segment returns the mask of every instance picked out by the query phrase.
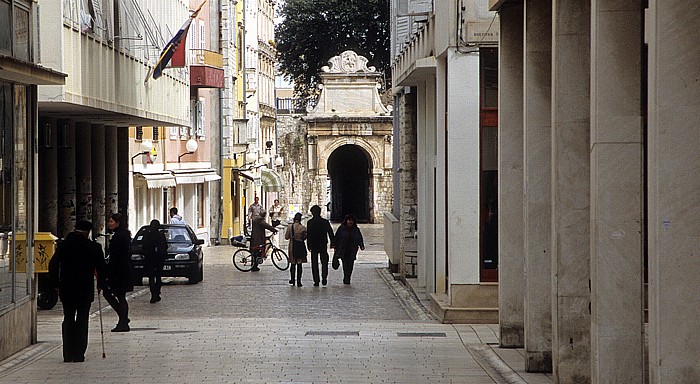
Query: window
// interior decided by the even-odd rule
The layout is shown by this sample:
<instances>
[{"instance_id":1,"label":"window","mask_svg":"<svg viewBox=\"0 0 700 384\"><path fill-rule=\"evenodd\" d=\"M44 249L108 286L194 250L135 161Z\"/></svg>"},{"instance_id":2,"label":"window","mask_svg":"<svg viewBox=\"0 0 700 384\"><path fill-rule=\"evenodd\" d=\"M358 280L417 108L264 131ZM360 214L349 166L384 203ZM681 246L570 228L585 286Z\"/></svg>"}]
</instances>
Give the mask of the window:
<instances>
[{"instance_id":1,"label":"window","mask_svg":"<svg viewBox=\"0 0 700 384\"><path fill-rule=\"evenodd\" d=\"M159 127L152 127L152 139L154 142L159 140Z\"/></svg>"},{"instance_id":2,"label":"window","mask_svg":"<svg viewBox=\"0 0 700 384\"><path fill-rule=\"evenodd\" d=\"M0 53L10 56L12 55L12 38L11 33L12 33L10 11L11 7L10 3L5 0L0 0Z\"/></svg>"},{"instance_id":3,"label":"window","mask_svg":"<svg viewBox=\"0 0 700 384\"><path fill-rule=\"evenodd\" d=\"M138 125L135 129L135 140L140 141L144 140L143 139L143 127L139 126Z\"/></svg>"},{"instance_id":4,"label":"window","mask_svg":"<svg viewBox=\"0 0 700 384\"><path fill-rule=\"evenodd\" d=\"M30 26L29 11L16 6L14 9L14 24L15 28L14 39L14 57L27 62L31 60L30 51Z\"/></svg>"}]
</instances>

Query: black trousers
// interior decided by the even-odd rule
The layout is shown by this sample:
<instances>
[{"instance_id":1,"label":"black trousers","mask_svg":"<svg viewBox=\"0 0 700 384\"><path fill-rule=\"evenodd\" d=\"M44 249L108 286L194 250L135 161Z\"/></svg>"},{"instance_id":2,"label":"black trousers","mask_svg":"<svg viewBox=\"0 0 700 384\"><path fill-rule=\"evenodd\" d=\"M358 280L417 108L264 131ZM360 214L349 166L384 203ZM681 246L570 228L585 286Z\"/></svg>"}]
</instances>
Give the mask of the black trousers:
<instances>
[{"instance_id":1,"label":"black trousers","mask_svg":"<svg viewBox=\"0 0 700 384\"><path fill-rule=\"evenodd\" d=\"M343 281L345 284L349 284L351 280L351 276L353 271L354 265L355 260L341 258L343 269L343 273L344 277Z\"/></svg>"},{"instance_id":2,"label":"black trousers","mask_svg":"<svg viewBox=\"0 0 700 384\"><path fill-rule=\"evenodd\" d=\"M327 249L322 250L310 250L311 258L311 262L312 274L314 283L319 283L319 257L320 255L321 269L321 278L326 281L328 274L328 269L329 255Z\"/></svg>"},{"instance_id":3,"label":"black trousers","mask_svg":"<svg viewBox=\"0 0 700 384\"><path fill-rule=\"evenodd\" d=\"M128 303L126 299L126 292L116 292L109 288L105 288L102 294L118 316L119 317L118 324L123 325L127 325L129 321L128 314L129 308Z\"/></svg>"},{"instance_id":4,"label":"black trousers","mask_svg":"<svg viewBox=\"0 0 700 384\"><path fill-rule=\"evenodd\" d=\"M160 296L162 283L162 275L163 263L146 263L146 274L148 275L150 292L152 297Z\"/></svg>"},{"instance_id":5,"label":"black trousers","mask_svg":"<svg viewBox=\"0 0 700 384\"><path fill-rule=\"evenodd\" d=\"M86 351L88 342L88 324L91 302L83 303L63 302L64 319L62 325L63 356L65 361L84 361Z\"/></svg>"}]
</instances>

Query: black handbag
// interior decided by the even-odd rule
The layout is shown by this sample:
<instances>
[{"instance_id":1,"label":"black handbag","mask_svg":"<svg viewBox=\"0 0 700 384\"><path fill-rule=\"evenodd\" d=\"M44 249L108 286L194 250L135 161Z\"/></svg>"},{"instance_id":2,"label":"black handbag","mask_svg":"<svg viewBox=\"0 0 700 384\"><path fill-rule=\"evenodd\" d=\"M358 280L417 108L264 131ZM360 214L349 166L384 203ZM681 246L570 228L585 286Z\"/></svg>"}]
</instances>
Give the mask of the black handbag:
<instances>
[{"instance_id":1,"label":"black handbag","mask_svg":"<svg viewBox=\"0 0 700 384\"><path fill-rule=\"evenodd\" d=\"M337 251L337 249L334 253L332 260L332 267L335 271L336 270L340 267L340 257Z\"/></svg>"},{"instance_id":2,"label":"black handbag","mask_svg":"<svg viewBox=\"0 0 700 384\"><path fill-rule=\"evenodd\" d=\"M307 255L307 251L305 243L303 240L296 240L294 236L294 228L292 223L292 256L296 259L305 258Z\"/></svg>"}]
</instances>

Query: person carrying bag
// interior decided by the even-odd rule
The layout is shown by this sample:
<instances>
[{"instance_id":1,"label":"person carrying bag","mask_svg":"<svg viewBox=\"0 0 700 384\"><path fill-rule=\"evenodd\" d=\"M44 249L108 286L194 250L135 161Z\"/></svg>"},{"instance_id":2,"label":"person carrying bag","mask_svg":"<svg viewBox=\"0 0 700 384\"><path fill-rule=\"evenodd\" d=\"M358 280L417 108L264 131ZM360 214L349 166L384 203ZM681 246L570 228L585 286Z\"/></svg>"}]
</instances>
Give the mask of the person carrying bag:
<instances>
[{"instance_id":1,"label":"person carrying bag","mask_svg":"<svg viewBox=\"0 0 700 384\"><path fill-rule=\"evenodd\" d=\"M293 286L296 282L297 287L302 287L301 276L302 278L302 264L307 262L307 250L304 242L307 236L307 230L305 226L301 224L302 214L300 213L295 214L293 223L287 227L285 234L285 239L289 240L288 251L290 262L290 277L289 284Z\"/></svg>"}]
</instances>

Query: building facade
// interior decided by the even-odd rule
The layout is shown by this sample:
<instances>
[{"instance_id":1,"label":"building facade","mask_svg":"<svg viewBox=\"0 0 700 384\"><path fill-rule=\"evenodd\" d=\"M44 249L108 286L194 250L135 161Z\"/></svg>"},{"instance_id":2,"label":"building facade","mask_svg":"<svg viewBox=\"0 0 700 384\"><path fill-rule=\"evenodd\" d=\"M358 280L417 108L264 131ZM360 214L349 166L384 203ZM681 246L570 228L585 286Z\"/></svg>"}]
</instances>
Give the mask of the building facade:
<instances>
[{"instance_id":1,"label":"building facade","mask_svg":"<svg viewBox=\"0 0 700 384\"><path fill-rule=\"evenodd\" d=\"M1 0L0 5L0 134L0 173L3 182L0 188L1 201L0 210L0 361L38 341L37 340L36 313L37 309L37 272L45 272L47 255L41 248L35 247L36 233L39 229L37 215L43 205L37 197L38 184L37 153L34 143L43 142L38 133L38 103L39 85L63 85L66 75L48 68L47 63L42 62L39 50L37 17L39 10L35 1Z\"/></svg>"},{"instance_id":2,"label":"building facade","mask_svg":"<svg viewBox=\"0 0 700 384\"><path fill-rule=\"evenodd\" d=\"M430 295L433 312L444 322L496 322L498 314L497 285L499 264L496 250L498 137L497 132L497 58L498 16L479 1L392 1L392 33L395 159L398 164L392 213L386 223L391 226L386 242L399 245L386 248L393 266L406 278L415 278L420 289L424 289Z\"/></svg>"},{"instance_id":3,"label":"building facade","mask_svg":"<svg viewBox=\"0 0 700 384\"><path fill-rule=\"evenodd\" d=\"M501 324L510 324L502 331L502 338L525 346L528 371L553 371L555 382L671 383L693 381L700 377L697 316L700 308L692 299L700 267L695 254L700 244L697 218L700 213L698 159L699 87L687 85L700 75L698 39L700 4L677 1L624 1L613 3L595 0L585 4L574 1L491 1L490 8L501 13L500 108L499 134L502 153L523 151L523 158L503 159L500 168L520 169L522 173L498 181L503 187L498 199L514 206L521 197L525 221L499 224L501 246L522 237L525 245L520 254L501 254L502 264L512 266L500 278ZM507 193L510 186L523 185L522 197ZM548 194L537 196L537 187ZM542 297L551 297L551 303L542 302Z\"/></svg>"}]
</instances>

